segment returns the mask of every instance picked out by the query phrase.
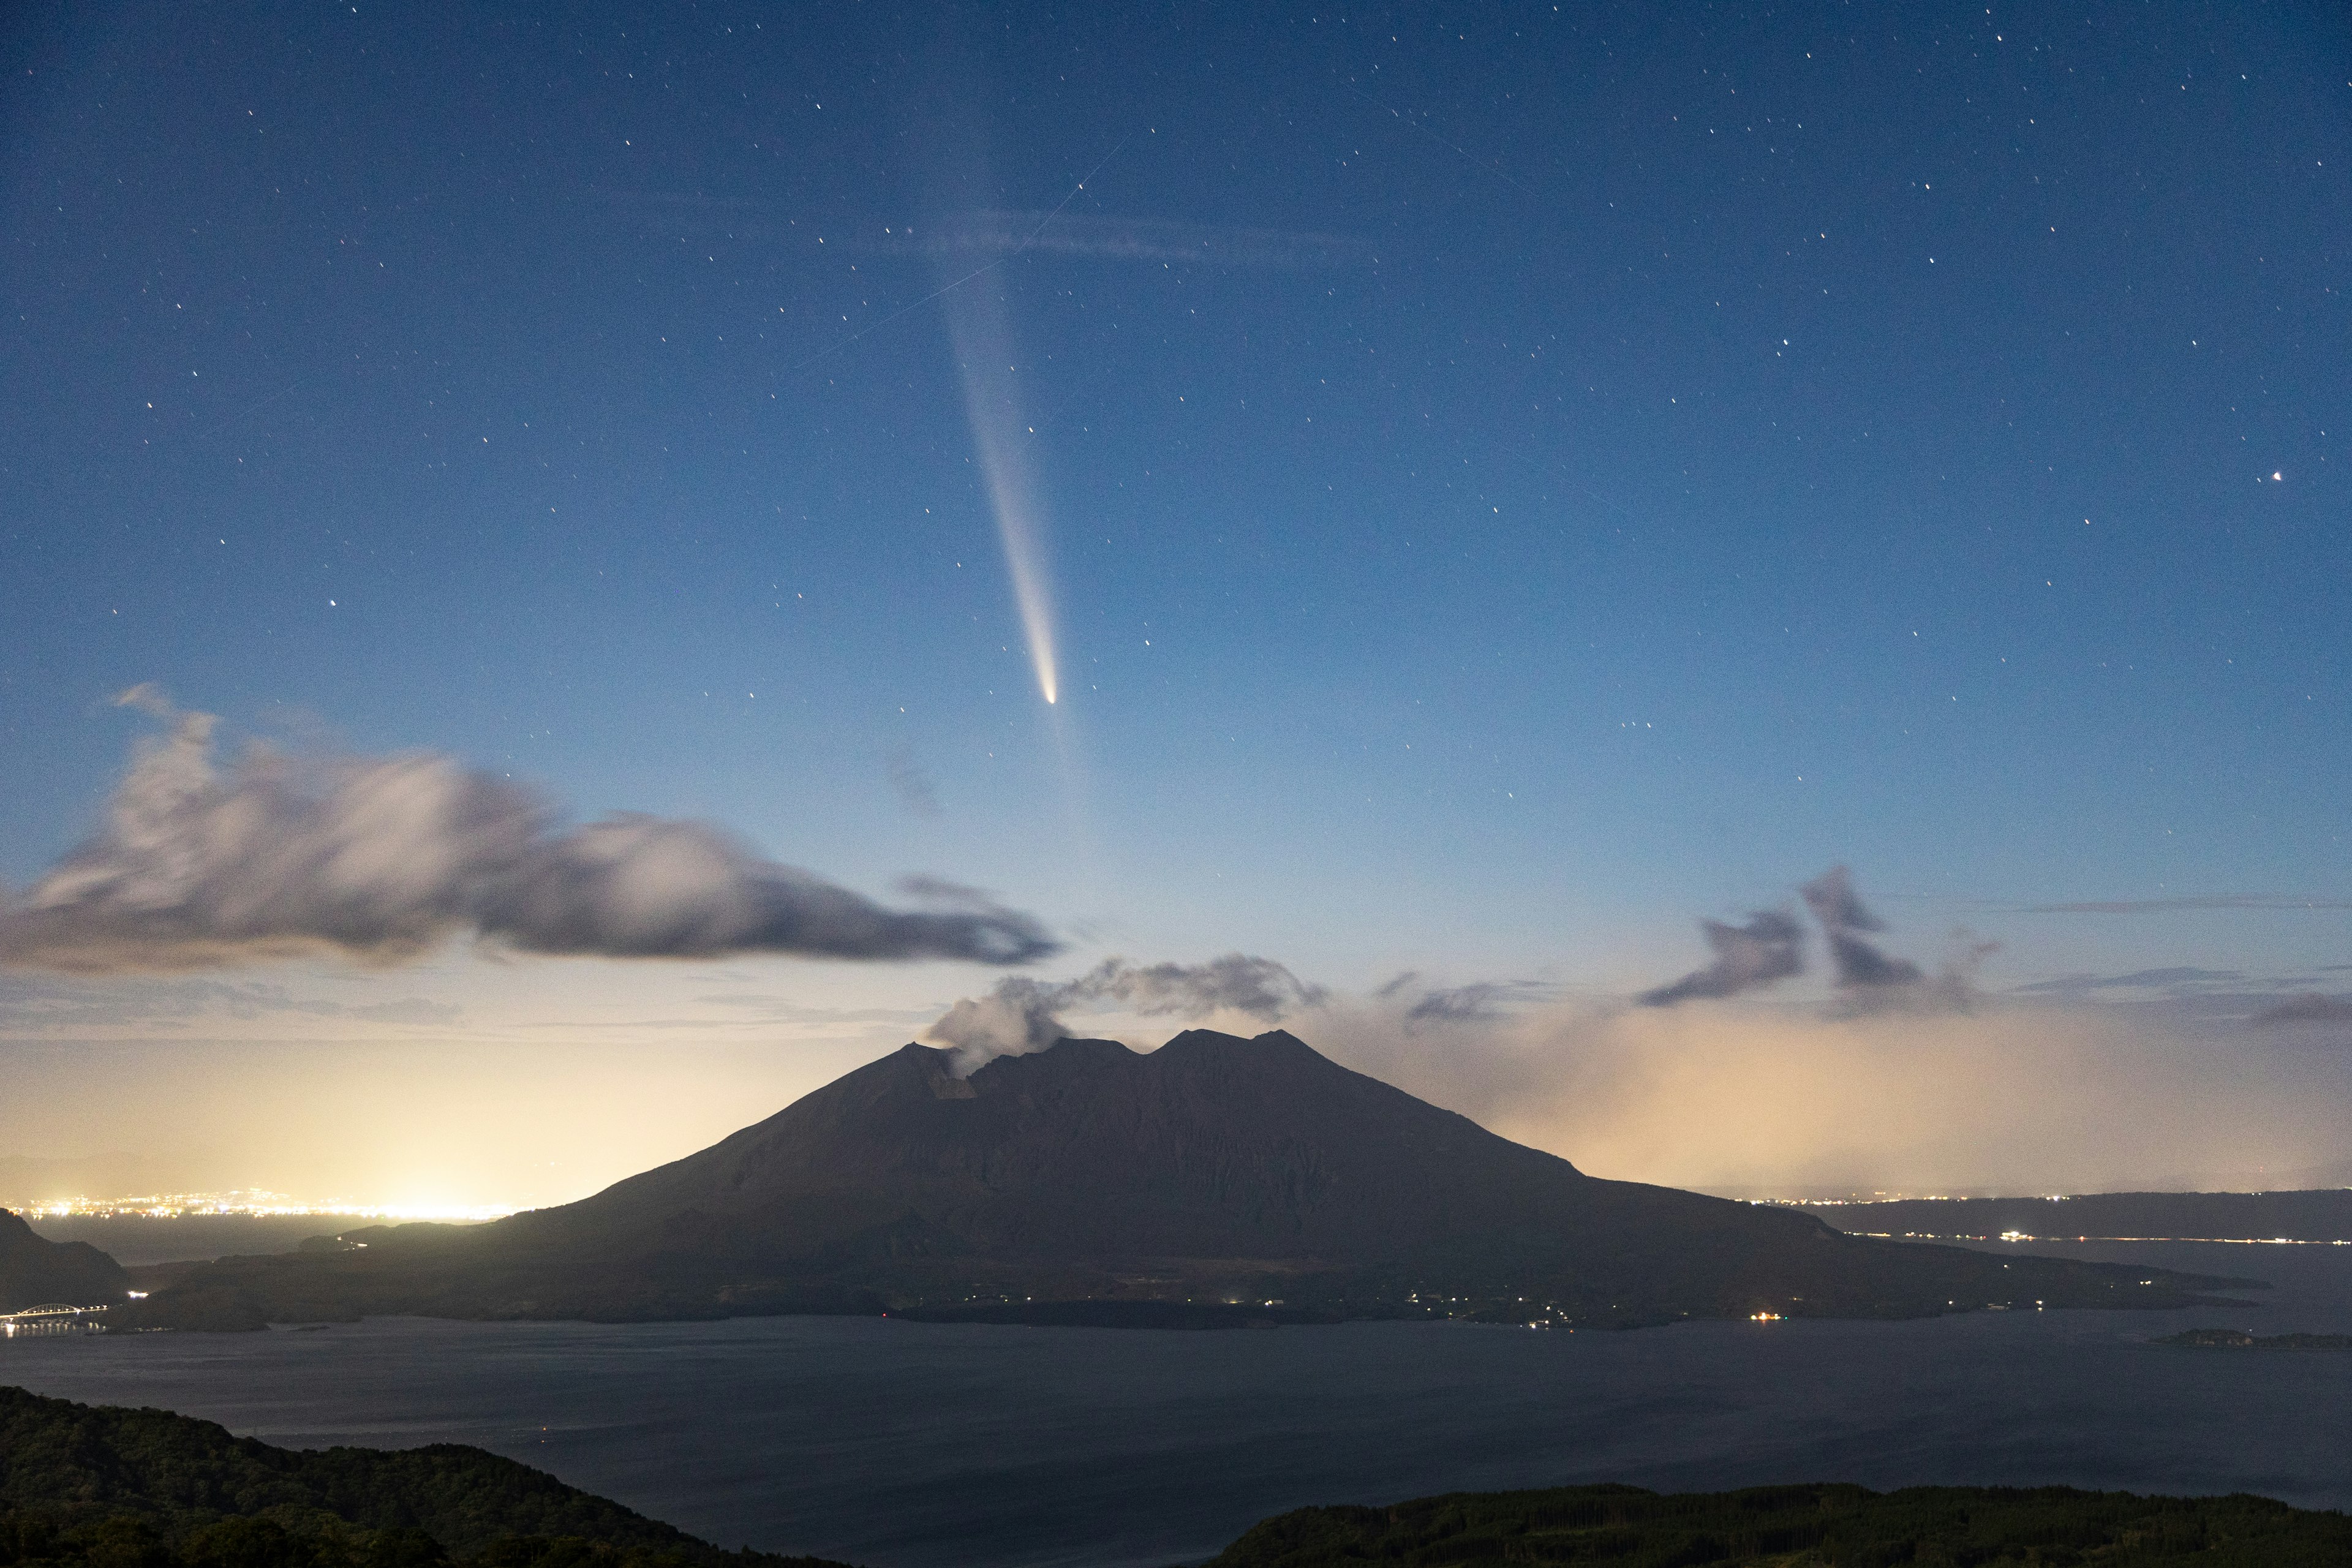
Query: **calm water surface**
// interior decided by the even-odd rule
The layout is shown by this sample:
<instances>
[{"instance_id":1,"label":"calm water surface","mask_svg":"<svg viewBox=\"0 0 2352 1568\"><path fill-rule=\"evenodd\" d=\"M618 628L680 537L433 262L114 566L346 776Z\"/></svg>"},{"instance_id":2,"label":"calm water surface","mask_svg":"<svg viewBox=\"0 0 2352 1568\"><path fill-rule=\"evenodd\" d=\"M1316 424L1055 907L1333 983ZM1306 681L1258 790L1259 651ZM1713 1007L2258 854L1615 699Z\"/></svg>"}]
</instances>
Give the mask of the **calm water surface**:
<instances>
[{"instance_id":1,"label":"calm water surface","mask_svg":"<svg viewBox=\"0 0 2352 1568\"><path fill-rule=\"evenodd\" d=\"M820 1553L883 1568L1198 1563L1261 1516L1302 1504L1602 1479L1682 1489L1830 1478L1869 1484L2040 1483L2192 1493L2251 1490L2311 1507L2352 1508L2352 1353L2194 1352L2147 1342L2192 1325L2352 1333L2352 1247L2092 1245L2033 1249L2270 1279L2258 1307L2158 1313L1980 1313L1933 1321L1728 1323L1584 1335L1450 1325L1360 1324L1251 1332L1155 1333L805 1319L681 1325L477 1324L390 1319L315 1331L17 1341L0 1347L0 1381L89 1402L160 1405L283 1445L471 1443L525 1461L720 1543Z\"/></svg>"}]
</instances>

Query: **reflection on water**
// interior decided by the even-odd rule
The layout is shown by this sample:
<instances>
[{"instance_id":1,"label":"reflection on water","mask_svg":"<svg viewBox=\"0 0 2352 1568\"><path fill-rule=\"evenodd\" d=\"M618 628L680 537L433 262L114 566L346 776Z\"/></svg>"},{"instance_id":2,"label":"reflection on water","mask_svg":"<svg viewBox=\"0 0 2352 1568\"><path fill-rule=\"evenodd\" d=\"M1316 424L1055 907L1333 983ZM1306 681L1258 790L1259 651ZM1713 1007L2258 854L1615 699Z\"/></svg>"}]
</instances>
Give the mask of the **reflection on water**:
<instances>
[{"instance_id":1,"label":"reflection on water","mask_svg":"<svg viewBox=\"0 0 2352 1568\"><path fill-rule=\"evenodd\" d=\"M103 1331L108 1308L102 1305L86 1306L54 1303L37 1305L0 1314L0 1338L10 1339L90 1334Z\"/></svg>"},{"instance_id":2,"label":"reflection on water","mask_svg":"<svg viewBox=\"0 0 2352 1568\"><path fill-rule=\"evenodd\" d=\"M1605 1479L1679 1489L1829 1478L1880 1487L1916 1483L2053 1483L2167 1492L2254 1491L2309 1506L2352 1507L2352 1354L2186 1351L2147 1342L2192 1326L2252 1326L2264 1332L2352 1332L2352 1249L2090 1245L2032 1249L2273 1279L2244 1306L2172 1312L2009 1312L1914 1322L1734 1322L1581 1335L1446 1325L1359 1324L1262 1332L1158 1333L802 1319L667 1325L467 1324L404 1320L245 1336L152 1335L7 1346L0 1379L76 1399L177 1408L282 1444L470 1442L514 1457L722 1543L816 1552L887 1568L958 1564L1163 1564L1202 1559L1258 1517L1297 1505Z\"/></svg>"},{"instance_id":3,"label":"reflection on water","mask_svg":"<svg viewBox=\"0 0 2352 1568\"><path fill-rule=\"evenodd\" d=\"M13 1318L0 1318L0 1338L11 1339L95 1334L103 1331L102 1325L96 1321L62 1317L19 1320Z\"/></svg>"}]
</instances>

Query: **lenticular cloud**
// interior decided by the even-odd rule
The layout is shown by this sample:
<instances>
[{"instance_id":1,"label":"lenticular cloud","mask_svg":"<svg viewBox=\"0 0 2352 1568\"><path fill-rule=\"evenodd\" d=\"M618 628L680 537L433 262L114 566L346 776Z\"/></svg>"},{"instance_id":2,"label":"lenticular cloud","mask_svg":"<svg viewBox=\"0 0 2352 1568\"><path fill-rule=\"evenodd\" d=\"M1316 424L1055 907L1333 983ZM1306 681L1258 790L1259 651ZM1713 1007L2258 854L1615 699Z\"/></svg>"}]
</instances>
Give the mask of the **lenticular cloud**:
<instances>
[{"instance_id":1,"label":"lenticular cloud","mask_svg":"<svg viewBox=\"0 0 2352 1568\"><path fill-rule=\"evenodd\" d=\"M409 961L460 936L529 953L692 958L760 952L872 960L956 959L1010 965L1044 956L1058 947L1033 917L970 897L932 910L896 910L760 854L711 824L630 815L567 829L538 793L437 755L292 757L257 747L225 767L214 756L212 715L174 712L142 687L118 700L172 719L170 735L142 744L100 829L21 897L0 900L0 965L89 973L191 970L322 952L380 963Z\"/></svg>"}]
</instances>

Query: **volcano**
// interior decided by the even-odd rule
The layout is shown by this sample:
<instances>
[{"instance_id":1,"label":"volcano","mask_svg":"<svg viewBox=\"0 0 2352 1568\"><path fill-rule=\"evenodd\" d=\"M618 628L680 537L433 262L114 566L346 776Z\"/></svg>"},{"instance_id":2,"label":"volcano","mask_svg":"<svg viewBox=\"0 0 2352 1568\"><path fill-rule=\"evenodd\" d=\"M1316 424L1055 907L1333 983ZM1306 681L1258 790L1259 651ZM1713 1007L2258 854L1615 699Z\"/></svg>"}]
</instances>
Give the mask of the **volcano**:
<instances>
[{"instance_id":1,"label":"volcano","mask_svg":"<svg viewBox=\"0 0 2352 1568\"><path fill-rule=\"evenodd\" d=\"M415 1225L353 1231L278 1256L153 1271L146 1321L212 1328L399 1312L471 1318L670 1319L819 1311L1154 1324L1433 1315L1612 1327L1723 1316L1913 1316L1990 1307L2179 1306L2209 1281L2137 1268L1983 1253L1843 1235L1804 1213L1596 1177L1328 1059L1284 1030L1246 1038L1194 1029L1146 1054L1113 1041L1073 1038L959 1076L953 1053L909 1044L697 1154L630 1178L583 1201L474 1227Z\"/></svg>"}]
</instances>

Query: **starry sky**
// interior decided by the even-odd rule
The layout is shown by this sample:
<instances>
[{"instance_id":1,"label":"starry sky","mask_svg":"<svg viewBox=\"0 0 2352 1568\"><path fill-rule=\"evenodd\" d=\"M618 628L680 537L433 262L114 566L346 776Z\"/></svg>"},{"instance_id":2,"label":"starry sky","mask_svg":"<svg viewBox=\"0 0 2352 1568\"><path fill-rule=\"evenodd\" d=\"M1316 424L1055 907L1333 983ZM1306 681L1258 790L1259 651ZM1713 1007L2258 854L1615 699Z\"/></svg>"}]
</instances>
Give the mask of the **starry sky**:
<instances>
[{"instance_id":1,"label":"starry sky","mask_svg":"<svg viewBox=\"0 0 2352 1568\"><path fill-rule=\"evenodd\" d=\"M1692 1182L2122 1180L2352 1159L2352 857L2343 780L2351 773L2352 26L2334 5L645 5L404 7L362 5L16 6L0 28L0 880L21 900L103 827L133 752L209 713L215 757L425 758L529 792L566 825L629 811L723 829L729 844L897 910L952 881L1061 944L1023 973L1262 955L1300 981L1286 1020L1330 1052L1611 1173ZM561 1199L707 1142L907 1037L1002 971L952 953L501 952L472 912L419 951L0 970L0 1051L15 1058L0 1151L58 1160L144 1150L171 1178L487 1203ZM1874 1010L1825 917L1793 976L1651 1010L1630 1000L1724 955L1698 921L1738 926L1843 864L1874 951L1923 976L1916 1005ZM1874 1087L1915 1152L1829 1124L1777 1122L1708 1162L1769 1058ZM1088 994L1088 1026L1150 1044L1184 1021L1132 986ZM2178 1157L2093 1125L2128 1108L2143 1125L2224 1130ZM2071 1110L2024 1122L1994 1109L2023 1075Z\"/></svg>"}]
</instances>

